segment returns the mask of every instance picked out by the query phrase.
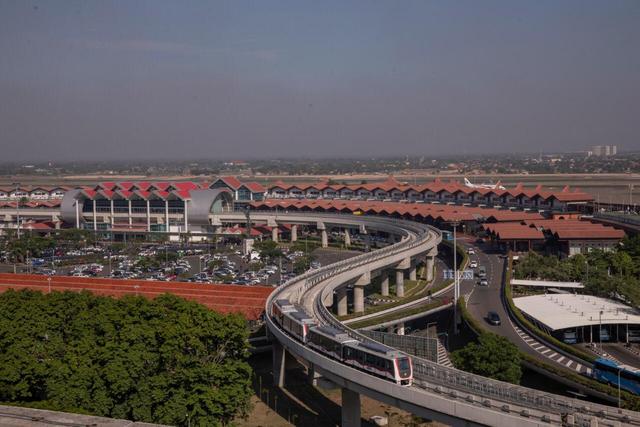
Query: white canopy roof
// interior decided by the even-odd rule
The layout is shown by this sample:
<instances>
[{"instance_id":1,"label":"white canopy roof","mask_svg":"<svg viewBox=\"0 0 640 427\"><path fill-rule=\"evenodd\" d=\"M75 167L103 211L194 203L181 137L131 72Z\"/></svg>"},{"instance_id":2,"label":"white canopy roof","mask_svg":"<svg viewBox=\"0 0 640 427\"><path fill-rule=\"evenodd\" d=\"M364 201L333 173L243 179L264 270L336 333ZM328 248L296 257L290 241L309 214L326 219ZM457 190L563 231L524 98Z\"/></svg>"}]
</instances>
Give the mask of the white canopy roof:
<instances>
[{"instance_id":1,"label":"white canopy roof","mask_svg":"<svg viewBox=\"0 0 640 427\"><path fill-rule=\"evenodd\" d=\"M640 311L618 302L608 299L586 295L564 294L546 294L514 298L515 305L523 312L545 325L551 330L556 330L601 324L631 324L640 325Z\"/></svg>"},{"instance_id":2,"label":"white canopy roof","mask_svg":"<svg viewBox=\"0 0 640 427\"><path fill-rule=\"evenodd\" d=\"M536 280L532 280L512 279L511 282L512 285L524 286L541 287L566 288L572 288L576 289L583 288L585 287L579 282L564 282L552 281Z\"/></svg>"}]
</instances>

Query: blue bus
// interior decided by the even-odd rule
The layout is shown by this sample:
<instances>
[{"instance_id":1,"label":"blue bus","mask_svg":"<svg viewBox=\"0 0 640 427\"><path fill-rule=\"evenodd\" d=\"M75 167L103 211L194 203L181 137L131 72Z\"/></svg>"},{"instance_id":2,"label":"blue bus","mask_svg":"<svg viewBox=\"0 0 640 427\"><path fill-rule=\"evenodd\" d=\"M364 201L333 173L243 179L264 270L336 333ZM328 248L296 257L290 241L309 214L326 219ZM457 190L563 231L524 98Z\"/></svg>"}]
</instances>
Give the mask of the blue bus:
<instances>
[{"instance_id":1,"label":"blue bus","mask_svg":"<svg viewBox=\"0 0 640 427\"><path fill-rule=\"evenodd\" d=\"M598 358L594 363L592 371L593 378L601 382L607 383L614 387L618 387L618 380L620 380L620 388L635 394L640 394L640 370L627 365L618 364L606 358Z\"/></svg>"}]
</instances>

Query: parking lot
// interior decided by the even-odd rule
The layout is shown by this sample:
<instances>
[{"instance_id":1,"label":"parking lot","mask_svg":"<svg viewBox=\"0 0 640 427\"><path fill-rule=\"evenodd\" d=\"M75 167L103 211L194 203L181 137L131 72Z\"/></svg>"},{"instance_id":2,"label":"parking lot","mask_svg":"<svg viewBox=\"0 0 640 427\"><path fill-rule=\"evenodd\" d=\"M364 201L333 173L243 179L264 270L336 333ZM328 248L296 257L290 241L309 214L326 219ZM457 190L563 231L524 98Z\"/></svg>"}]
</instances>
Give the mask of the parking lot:
<instances>
[{"instance_id":1,"label":"parking lot","mask_svg":"<svg viewBox=\"0 0 640 427\"><path fill-rule=\"evenodd\" d=\"M207 284L226 283L249 286L254 285L277 286L309 268L317 268L359 252L335 249L312 249L308 253L298 250L291 250L285 246L278 248L281 252L280 256L265 258L260 256L260 252L256 250L245 256L241 253L236 244L219 245L215 247L211 245L174 246L158 244L154 245L147 244L136 247L87 246L81 249L54 249L43 258L31 258L20 264L11 264L5 259L0 271L33 273L51 276L96 277L123 279L140 279L152 281L177 281Z\"/></svg>"}]
</instances>

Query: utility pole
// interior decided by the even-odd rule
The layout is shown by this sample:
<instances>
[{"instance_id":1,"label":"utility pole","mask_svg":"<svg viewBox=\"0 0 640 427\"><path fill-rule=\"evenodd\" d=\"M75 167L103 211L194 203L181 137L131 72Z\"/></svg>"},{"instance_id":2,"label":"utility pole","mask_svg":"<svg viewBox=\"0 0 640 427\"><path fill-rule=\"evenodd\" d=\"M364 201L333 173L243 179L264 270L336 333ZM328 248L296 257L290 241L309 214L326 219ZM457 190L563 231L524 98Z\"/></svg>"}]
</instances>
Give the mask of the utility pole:
<instances>
[{"instance_id":1,"label":"utility pole","mask_svg":"<svg viewBox=\"0 0 640 427\"><path fill-rule=\"evenodd\" d=\"M458 333L457 315L458 309L457 305L459 297L459 280L457 268L457 228L458 222L452 222L453 230L453 263L454 285L454 304L453 302L454 310L454 334Z\"/></svg>"},{"instance_id":2,"label":"utility pole","mask_svg":"<svg viewBox=\"0 0 640 427\"><path fill-rule=\"evenodd\" d=\"M21 185L17 182L12 184L16 187L15 188L16 204L16 212L17 232L17 239L20 239L20 215L19 211L20 203L20 197L18 197L19 185Z\"/></svg>"}]
</instances>

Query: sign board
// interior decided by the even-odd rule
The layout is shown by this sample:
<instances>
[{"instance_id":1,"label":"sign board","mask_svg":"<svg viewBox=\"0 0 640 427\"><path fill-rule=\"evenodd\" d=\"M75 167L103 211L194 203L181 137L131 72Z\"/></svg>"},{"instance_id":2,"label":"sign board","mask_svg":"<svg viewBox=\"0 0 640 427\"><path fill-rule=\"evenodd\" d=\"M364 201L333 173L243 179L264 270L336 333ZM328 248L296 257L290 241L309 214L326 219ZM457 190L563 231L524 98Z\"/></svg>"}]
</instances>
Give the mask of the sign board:
<instances>
[{"instance_id":1,"label":"sign board","mask_svg":"<svg viewBox=\"0 0 640 427\"><path fill-rule=\"evenodd\" d=\"M459 271L459 280L473 280L474 278L474 271L469 269L465 270ZM454 271L450 269L448 270L443 270L443 277L445 280L450 279L454 279Z\"/></svg>"}]
</instances>

